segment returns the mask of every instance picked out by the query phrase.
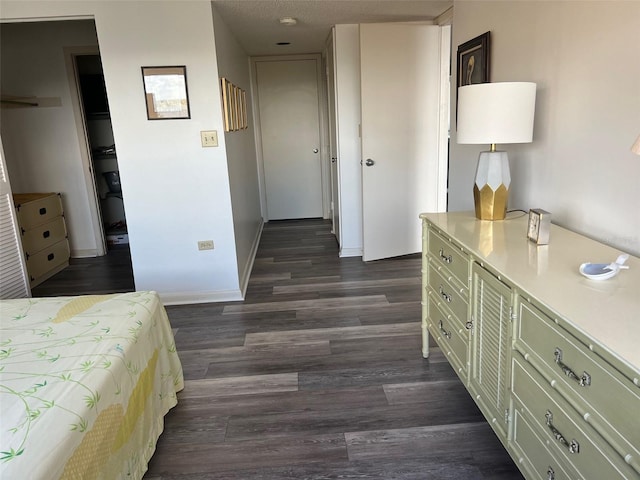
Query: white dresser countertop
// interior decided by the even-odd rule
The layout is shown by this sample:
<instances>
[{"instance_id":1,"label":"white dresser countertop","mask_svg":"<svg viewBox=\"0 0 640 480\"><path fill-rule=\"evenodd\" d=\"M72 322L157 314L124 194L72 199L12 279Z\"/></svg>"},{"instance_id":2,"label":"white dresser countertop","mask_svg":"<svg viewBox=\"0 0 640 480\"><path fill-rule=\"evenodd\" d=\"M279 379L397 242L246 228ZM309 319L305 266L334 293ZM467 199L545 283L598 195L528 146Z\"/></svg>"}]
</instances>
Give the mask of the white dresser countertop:
<instances>
[{"instance_id":1,"label":"white dresser countertop","mask_svg":"<svg viewBox=\"0 0 640 480\"><path fill-rule=\"evenodd\" d=\"M541 302L569 325L588 336L593 343L589 345L592 350L613 357L632 371L635 383L640 386L640 258L630 255L626 263L630 268L621 271L613 278L599 281L586 278L579 273L579 266L583 263L609 263L616 260L621 251L555 225L551 226L549 245L537 246L526 237L528 215L520 213L510 213L504 221L481 221L476 219L473 212L454 212L450 213L425 213L421 215L457 241L463 247L480 259L488 266L504 274L504 278L520 290Z\"/></svg>"}]
</instances>

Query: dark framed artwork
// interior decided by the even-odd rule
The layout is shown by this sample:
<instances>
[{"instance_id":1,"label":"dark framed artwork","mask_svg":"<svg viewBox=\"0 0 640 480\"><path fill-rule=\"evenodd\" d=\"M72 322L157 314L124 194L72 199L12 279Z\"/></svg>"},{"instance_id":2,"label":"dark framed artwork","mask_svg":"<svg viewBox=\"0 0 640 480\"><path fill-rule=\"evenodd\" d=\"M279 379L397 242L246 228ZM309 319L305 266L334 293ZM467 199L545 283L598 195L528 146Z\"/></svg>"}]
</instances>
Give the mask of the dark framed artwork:
<instances>
[{"instance_id":1,"label":"dark framed artwork","mask_svg":"<svg viewBox=\"0 0 640 480\"><path fill-rule=\"evenodd\" d=\"M485 83L490 82L490 32L487 32L458 46L457 53L457 86Z\"/></svg>"},{"instance_id":2,"label":"dark framed artwork","mask_svg":"<svg viewBox=\"0 0 640 480\"><path fill-rule=\"evenodd\" d=\"M187 88L186 71L186 66L166 66L158 67L142 66L142 72L148 120L154 120L177 119L190 119L190 113Z\"/></svg>"}]
</instances>

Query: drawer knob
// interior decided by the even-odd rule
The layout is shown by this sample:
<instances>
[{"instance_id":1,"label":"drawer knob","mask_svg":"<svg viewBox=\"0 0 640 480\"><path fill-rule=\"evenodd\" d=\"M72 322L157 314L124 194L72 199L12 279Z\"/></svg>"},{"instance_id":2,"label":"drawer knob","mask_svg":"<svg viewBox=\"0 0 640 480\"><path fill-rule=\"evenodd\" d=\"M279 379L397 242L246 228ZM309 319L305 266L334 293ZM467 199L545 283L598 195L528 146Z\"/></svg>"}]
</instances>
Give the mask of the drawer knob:
<instances>
[{"instance_id":1,"label":"drawer knob","mask_svg":"<svg viewBox=\"0 0 640 480\"><path fill-rule=\"evenodd\" d=\"M439 255L443 262L449 264L453 262L453 259L451 255L445 255L443 248L440 248L439 253Z\"/></svg>"},{"instance_id":2,"label":"drawer knob","mask_svg":"<svg viewBox=\"0 0 640 480\"><path fill-rule=\"evenodd\" d=\"M567 448L570 454L578 454L580 450L579 444L574 438L569 442L565 439L563 435L557 430L553 424L553 415L548 409L545 414L546 420L546 424L551 431L555 439L560 443Z\"/></svg>"},{"instance_id":3,"label":"drawer knob","mask_svg":"<svg viewBox=\"0 0 640 480\"><path fill-rule=\"evenodd\" d=\"M45 239L50 237L50 232L51 231L47 230L45 231L44 231L42 235Z\"/></svg>"},{"instance_id":4,"label":"drawer knob","mask_svg":"<svg viewBox=\"0 0 640 480\"><path fill-rule=\"evenodd\" d=\"M39 214L42 215L46 215L47 211L48 210L44 207L43 207L39 209Z\"/></svg>"},{"instance_id":5,"label":"drawer knob","mask_svg":"<svg viewBox=\"0 0 640 480\"><path fill-rule=\"evenodd\" d=\"M451 337L451 332L446 331L444 328L443 322L441 319L439 322L439 328L441 333L448 339L452 338Z\"/></svg>"},{"instance_id":6,"label":"drawer knob","mask_svg":"<svg viewBox=\"0 0 640 480\"><path fill-rule=\"evenodd\" d=\"M581 386L585 387L591 385L591 377L585 370L581 376L579 376L572 371L572 369L562 362L563 354L562 350L560 348L556 347L554 351L555 362L561 369L564 374L568 377L575 381Z\"/></svg>"},{"instance_id":7,"label":"drawer knob","mask_svg":"<svg viewBox=\"0 0 640 480\"><path fill-rule=\"evenodd\" d=\"M446 293L444 290L443 285L440 285L439 290L439 292L442 297L447 303L451 303L452 299L451 295Z\"/></svg>"},{"instance_id":8,"label":"drawer knob","mask_svg":"<svg viewBox=\"0 0 640 480\"><path fill-rule=\"evenodd\" d=\"M552 467L550 466L549 465L547 472L547 480L555 480L555 473Z\"/></svg>"}]
</instances>

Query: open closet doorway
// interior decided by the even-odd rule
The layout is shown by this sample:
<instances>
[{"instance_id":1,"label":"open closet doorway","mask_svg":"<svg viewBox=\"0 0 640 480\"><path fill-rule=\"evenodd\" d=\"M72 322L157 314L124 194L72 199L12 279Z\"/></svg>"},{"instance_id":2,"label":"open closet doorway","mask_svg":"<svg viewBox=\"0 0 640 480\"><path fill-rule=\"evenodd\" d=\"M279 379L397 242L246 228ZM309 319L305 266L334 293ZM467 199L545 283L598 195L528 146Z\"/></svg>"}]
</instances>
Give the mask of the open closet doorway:
<instances>
[{"instance_id":1,"label":"open closet doorway","mask_svg":"<svg viewBox=\"0 0 640 480\"><path fill-rule=\"evenodd\" d=\"M61 200L69 254L69 265L31 287L33 296L46 296L107 293L132 290L134 286L131 256L127 246L107 250L107 228L112 224L125 219L123 213L112 220L107 202L123 201L118 198L107 198L108 186L102 172L118 170L116 156L108 161L93 159L93 146L109 146L114 144L108 108L94 110L88 106L84 107L79 74L94 74L103 76L95 21L88 19L74 20L34 21L3 23L0 32L1 83L3 96L35 99L27 104L12 108L0 107L0 128L8 176L13 194L58 194ZM92 123L108 124L106 138L96 137ZM84 56L97 58L97 65L84 65L81 60ZM127 193L117 192L121 198ZM92 115L99 110L103 115ZM54 258L61 256L54 252Z\"/></svg>"},{"instance_id":2,"label":"open closet doorway","mask_svg":"<svg viewBox=\"0 0 640 480\"><path fill-rule=\"evenodd\" d=\"M97 206L102 223L103 235L108 249L128 247L128 239L122 190L120 183L116 146L114 141L108 102L100 57L98 54L73 55L75 65L76 81L80 88L80 103L84 121L94 185L97 198Z\"/></svg>"}]
</instances>

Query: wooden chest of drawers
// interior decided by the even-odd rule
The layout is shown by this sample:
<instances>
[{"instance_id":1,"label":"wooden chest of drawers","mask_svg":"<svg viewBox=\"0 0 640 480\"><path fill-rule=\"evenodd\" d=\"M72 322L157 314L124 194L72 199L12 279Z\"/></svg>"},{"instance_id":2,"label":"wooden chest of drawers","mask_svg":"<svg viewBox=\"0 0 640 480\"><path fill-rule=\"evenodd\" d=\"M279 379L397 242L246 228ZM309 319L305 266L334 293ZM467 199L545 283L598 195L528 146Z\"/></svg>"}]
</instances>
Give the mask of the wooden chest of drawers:
<instances>
[{"instance_id":1,"label":"wooden chest of drawers","mask_svg":"<svg viewBox=\"0 0 640 480\"><path fill-rule=\"evenodd\" d=\"M13 195L24 254L31 288L36 286L68 266L70 253L61 199L59 194L53 193L28 193Z\"/></svg>"}]
</instances>

